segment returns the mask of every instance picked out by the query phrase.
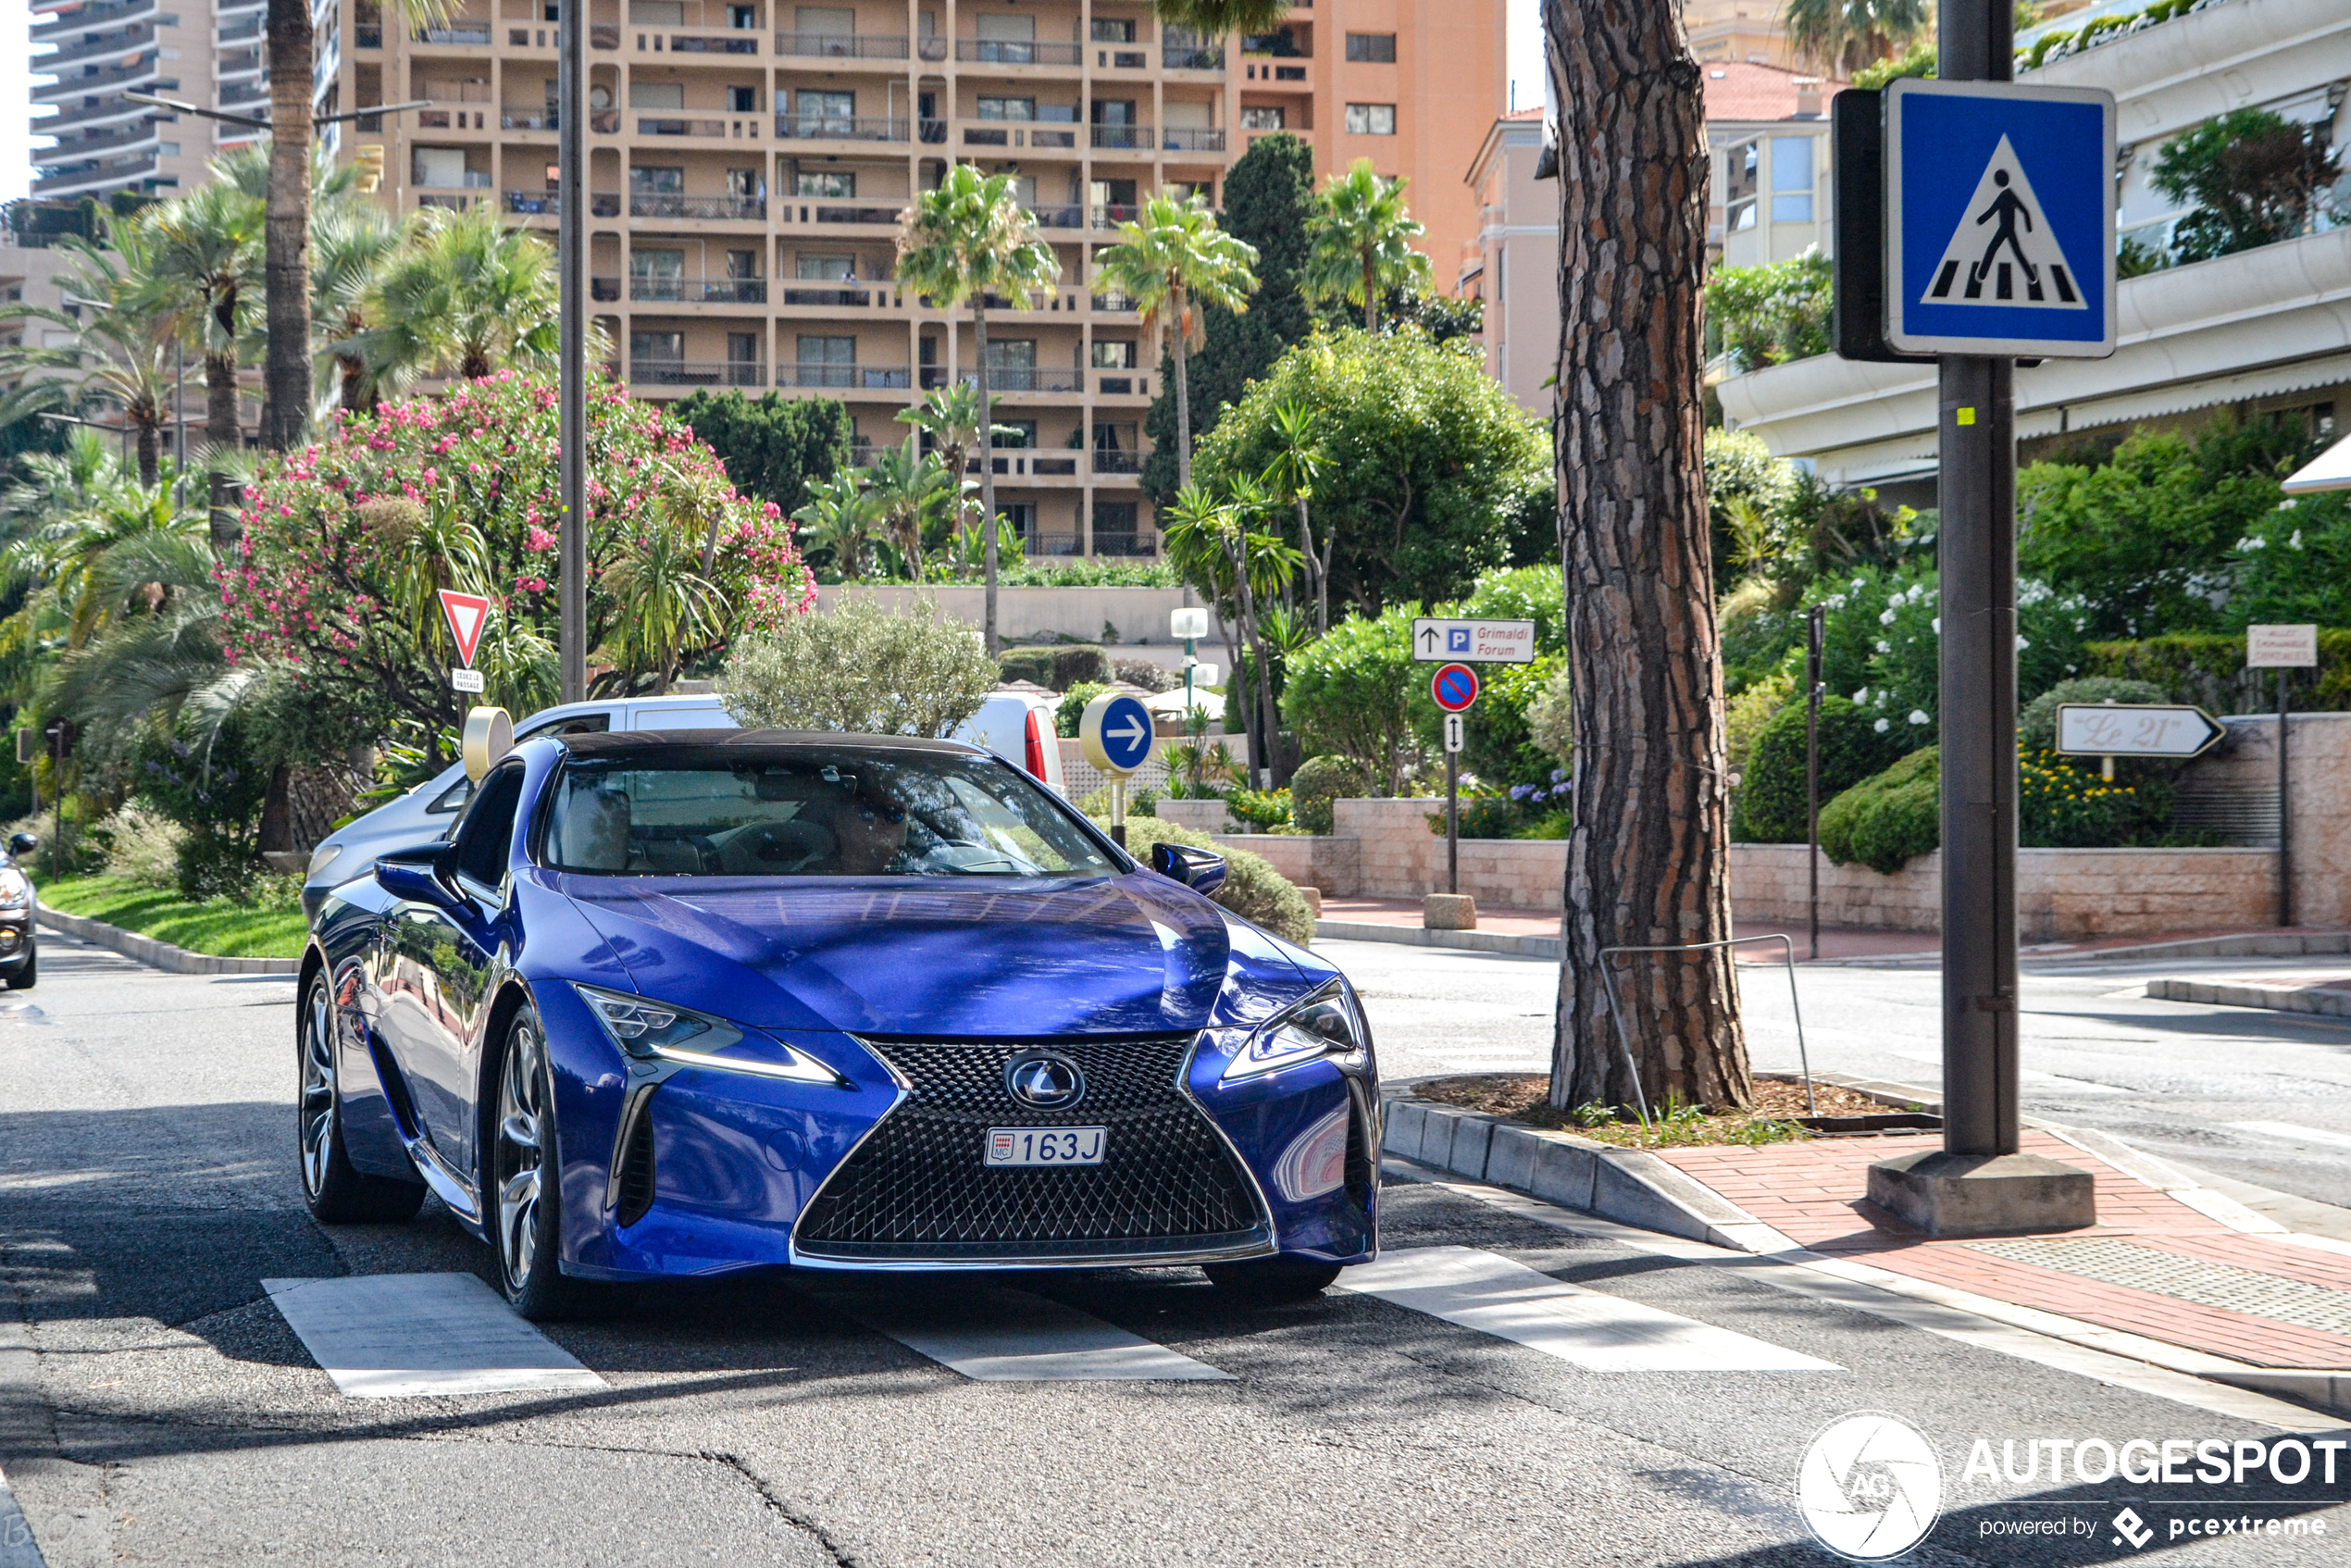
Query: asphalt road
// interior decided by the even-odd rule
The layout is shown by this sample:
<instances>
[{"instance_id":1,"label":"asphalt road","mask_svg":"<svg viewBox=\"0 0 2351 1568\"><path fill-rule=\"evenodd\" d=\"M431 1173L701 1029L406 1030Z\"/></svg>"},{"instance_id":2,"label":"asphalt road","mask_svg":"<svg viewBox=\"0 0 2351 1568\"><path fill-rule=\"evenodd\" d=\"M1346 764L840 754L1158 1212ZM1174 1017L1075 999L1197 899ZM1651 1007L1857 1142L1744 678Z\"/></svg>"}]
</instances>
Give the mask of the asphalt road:
<instances>
[{"instance_id":1,"label":"asphalt road","mask_svg":"<svg viewBox=\"0 0 2351 1568\"><path fill-rule=\"evenodd\" d=\"M2147 999L2145 983L2152 976L2272 975L2345 966L2340 956L2330 960L2232 960L2026 971L2021 982L2022 1106L2028 1115L2107 1131L2185 1167L2329 1205L2351 1205L2351 1022ZM1494 1070L1547 1071L1558 967L1551 962L1387 943L1325 942L1316 949L1346 970L1365 997L1387 1079ZM1810 1064L1940 1090L1940 975L1937 970L1798 965L1797 984ZM1740 969L1751 1057L1759 1070L1795 1071L1800 1064L1785 969L1752 964Z\"/></svg>"},{"instance_id":2,"label":"asphalt road","mask_svg":"<svg viewBox=\"0 0 2351 1568\"><path fill-rule=\"evenodd\" d=\"M1585 1309L1617 1317L1642 1309L1830 1364L1808 1371L1603 1371L1358 1290L1281 1310L1237 1308L1188 1271L1101 1271L1013 1282L1229 1375L1200 1382L976 1381L865 1325L881 1315L968 1321L975 1282L884 1281L840 1289L778 1276L616 1296L599 1316L549 1331L603 1386L574 1391L358 1400L341 1393L263 1290L262 1280L485 1272L488 1254L435 1205L404 1226L321 1229L300 1206L293 1157L291 987L283 982L168 977L59 940L45 944L38 1014L0 1013L0 1466L50 1568L102 1564L972 1564L1795 1563L1825 1562L1792 1505L1792 1478L1811 1435L1852 1411L1892 1411L1925 1432L1943 1462L1946 1512L1913 1562L2076 1563L2144 1556L2202 1563L2337 1563L2351 1520L2351 1462L2329 1484L2174 1488L2194 1506L2107 1486L1961 1477L1974 1440L2275 1438L2242 1397L2179 1399L1812 1299L1730 1267L1680 1262L1631 1239L1585 1238L1481 1199L1390 1176L1384 1266L1454 1247L1587 1288ZM1396 964L1371 985L1392 1068L1524 1036L1493 997L1501 969L1477 968L1476 1021L1449 1026L1432 972ZM2210 1509L2330 1533L2128 1547L2108 1528L2121 1497L2156 1524ZM0 1500L0 1564L29 1563L6 1506ZM2071 1520L2079 1535L2017 1538L1991 1529Z\"/></svg>"}]
</instances>

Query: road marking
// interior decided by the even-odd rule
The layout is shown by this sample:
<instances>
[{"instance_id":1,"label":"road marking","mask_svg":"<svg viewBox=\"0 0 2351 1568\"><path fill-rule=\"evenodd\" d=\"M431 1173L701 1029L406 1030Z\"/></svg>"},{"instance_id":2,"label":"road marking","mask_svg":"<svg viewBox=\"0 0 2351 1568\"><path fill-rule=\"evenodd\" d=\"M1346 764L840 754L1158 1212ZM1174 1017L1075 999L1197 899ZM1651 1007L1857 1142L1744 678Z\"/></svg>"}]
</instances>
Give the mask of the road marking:
<instances>
[{"instance_id":1,"label":"road marking","mask_svg":"<svg viewBox=\"0 0 2351 1568\"><path fill-rule=\"evenodd\" d=\"M2284 1122L2253 1121L2228 1123L2233 1128L2291 1140L2343 1148L2351 1148L2351 1135Z\"/></svg>"},{"instance_id":2,"label":"road marking","mask_svg":"<svg viewBox=\"0 0 2351 1568\"><path fill-rule=\"evenodd\" d=\"M824 1290L829 1303L877 1331L973 1381L1232 1381L1234 1375L1138 1337L1076 1309L1026 1290L992 1286L945 1299L880 1300L870 1295Z\"/></svg>"},{"instance_id":3,"label":"road marking","mask_svg":"<svg viewBox=\"0 0 2351 1568\"><path fill-rule=\"evenodd\" d=\"M45 1562L29 1524L15 1500L4 1472L0 1474L0 1568L46 1568Z\"/></svg>"},{"instance_id":4,"label":"road marking","mask_svg":"<svg viewBox=\"0 0 2351 1568\"><path fill-rule=\"evenodd\" d=\"M511 1391L602 1389L605 1382L515 1313L480 1279L467 1273L264 1279L262 1286L313 1357L345 1396L363 1398L443 1396Z\"/></svg>"},{"instance_id":5,"label":"road marking","mask_svg":"<svg viewBox=\"0 0 2351 1568\"><path fill-rule=\"evenodd\" d=\"M1599 1372L1843 1371L1838 1365L1640 1303L1561 1281L1495 1253L1467 1247L1443 1246L1386 1251L1375 1263L1348 1268L1340 1276L1339 1285Z\"/></svg>"}]
</instances>

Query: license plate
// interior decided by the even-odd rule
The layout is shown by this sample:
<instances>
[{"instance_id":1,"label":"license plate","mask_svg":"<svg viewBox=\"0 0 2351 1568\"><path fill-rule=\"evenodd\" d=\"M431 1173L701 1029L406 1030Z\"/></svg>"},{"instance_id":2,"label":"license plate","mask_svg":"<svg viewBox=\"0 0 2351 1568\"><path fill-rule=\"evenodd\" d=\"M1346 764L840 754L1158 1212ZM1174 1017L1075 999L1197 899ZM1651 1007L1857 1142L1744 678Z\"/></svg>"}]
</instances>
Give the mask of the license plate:
<instances>
[{"instance_id":1,"label":"license plate","mask_svg":"<svg viewBox=\"0 0 2351 1568\"><path fill-rule=\"evenodd\" d=\"M1091 1165L1102 1163L1106 1128L1100 1126L1074 1127L1003 1127L989 1129L983 1163L989 1166Z\"/></svg>"}]
</instances>

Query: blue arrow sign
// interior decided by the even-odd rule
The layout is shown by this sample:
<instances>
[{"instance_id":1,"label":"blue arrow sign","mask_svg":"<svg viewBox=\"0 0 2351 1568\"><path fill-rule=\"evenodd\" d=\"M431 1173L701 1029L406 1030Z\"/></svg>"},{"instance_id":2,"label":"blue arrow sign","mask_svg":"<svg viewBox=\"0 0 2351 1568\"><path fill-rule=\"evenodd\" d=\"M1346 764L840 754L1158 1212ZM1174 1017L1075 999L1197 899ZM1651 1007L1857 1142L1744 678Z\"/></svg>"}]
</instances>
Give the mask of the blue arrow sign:
<instances>
[{"instance_id":1,"label":"blue arrow sign","mask_svg":"<svg viewBox=\"0 0 2351 1568\"><path fill-rule=\"evenodd\" d=\"M1886 341L1900 353L2103 358L2115 348L2115 141L2113 99L2103 91L2026 87L2005 83L1902 78L1889 86L1885 96L1886 259Z\"/></svg>"},{"instance_id":2,"label":"blue arrow sign","mask_svg":"<svg viewBox=\"0 0 2351 1568\"><path fill-rule=\"evenodd\" d=\"M1123 694L1113 697L1102 711L1099 734L1101 752L1113 767L1130 773L1140 767L1150 753L1155 730L1149 710L1137 699Z\"/></svg>"}]
</instances>

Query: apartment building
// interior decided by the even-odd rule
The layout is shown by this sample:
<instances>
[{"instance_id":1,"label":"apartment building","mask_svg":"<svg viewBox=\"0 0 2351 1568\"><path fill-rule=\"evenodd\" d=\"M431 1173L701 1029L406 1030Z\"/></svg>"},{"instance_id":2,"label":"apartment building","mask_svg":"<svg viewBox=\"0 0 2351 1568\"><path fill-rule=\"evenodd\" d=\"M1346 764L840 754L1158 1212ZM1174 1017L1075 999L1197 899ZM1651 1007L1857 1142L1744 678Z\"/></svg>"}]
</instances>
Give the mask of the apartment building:
<instances>
[{"instance_id":1,"label":"apartment building","mask_svg":"<svg viewBox=\"0 0 2351 1568\"><path fill-rule=\"evenodd\" d=\"M1372 153L1384 173L1413 172L1467 89L1422 90L1439 68L1412 0L1350 0L1343 12L1300 5L1278 34L1229 45L1161 26L1145 0L590 0L589 260L595 313L633 394L666 400L703 387L838 397L852 410L860 446L875 450L905 437L896 413L975 368L976 343L967 310L947 317L892 284L898 215L954 160L1012 175L1063 268L1059 292L1028 311L993 301L988 357L999 423L1017 432L994 454L999 503L1036 554L1151 556L1159 536L1138 486L1144 414L1157 387L1160 347L1129 302L1094 287L1092 258L1153 192L1220 196L1225 171L1254 135L1287 129L1313 141L1320 167ZM554 239L558 0L481 0L451 25L413 37L357 0L335 87L351 106L429 98L433 108L357 125L345 155L380 169L380 193L397 208L485 205ZM1497 2L1490 64L1472 72L1488 99L1505 91ZM1415 199L1457 186L1474 132L1452 154L1447 178L1416 180ZM1344 35L1317 36L1321 21L1344 16Z\"/></svg>"}]
</instances>

